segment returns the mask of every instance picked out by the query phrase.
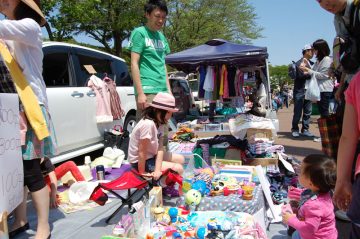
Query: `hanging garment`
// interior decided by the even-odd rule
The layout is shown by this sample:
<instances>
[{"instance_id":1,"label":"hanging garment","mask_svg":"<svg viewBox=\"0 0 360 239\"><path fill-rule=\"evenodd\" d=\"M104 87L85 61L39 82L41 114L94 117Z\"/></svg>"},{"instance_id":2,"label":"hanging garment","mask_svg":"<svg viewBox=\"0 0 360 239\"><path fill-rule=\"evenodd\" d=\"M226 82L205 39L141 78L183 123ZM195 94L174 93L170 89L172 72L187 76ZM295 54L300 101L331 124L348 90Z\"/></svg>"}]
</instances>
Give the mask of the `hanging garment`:
<instances>
[{"instance_id":1,"label":"hanging garment","mask_svg":"<svg viewBox=\"0 0 360 239\"><path fill-rule=\"evenodd\" d=\"M221 68L220 84L219 91L219 96L222 97L224 92L224 71L226 71L226 66L223 64Z\"/></svg>"},{"instance_id":2,"label":"hanging garment","mask_svg":"<svg viewBox=\"0 0 360 239\"><path fill-rule=\"evenodd\" d=\"M236 68L232 66L230 67L228 67L227 72L228 72L227 77L228 85L229 97L233 97L236 96L235 85L236 70Z\"/></svg>"},{"instance_id":3,"label":"hanging garment","mask_svg":"<svg viewBox=\"0 0 360 239\"><path fill-rule=\"evenodd\" d=\"M199 75L200 75L198 79L200 80L199 83L198 93L198 97L199 99L203 99L205 94L204 85L206 74L206 68L204 66L200 66L199 71Z\"/></svg>"},{"instance_id":4,"label":"hanging garment","mask_svg":"<svg viewBox=\"0 0 360 239\"><path fill-rule=\"evenodd\" d=\"M107 85L101 79L94 75L92 75L89 80L88 82L88 86L95 92L96 96L96 122L99 123L113 122L113 117L111 113L110 100L110 94Z\"/></svg>"},{"instance_id":5,"label":"hanging garment","mask_svg":"<svg viewBox=\"0 0 360 239\"><path fill-rule=\"evenodd\" d=\"M227 68L224 64L223 66L224 70L223 72L223 76L222 74L224 80L223 87L223 98L229 98L229 90L228 77L228 73Z\"/></svg>"},{"instance_id":6,"label":"hanging garment","mask_svg":"<svg viewBox=\"0 0 360 239\"><path fill-rule=\"evenodd\" d=\"M213 69L215 69L214 76L214 83L213 100L215 101L219 99L220 97L219 92L220 86L221 70L219 66L217 66Z\"/></svg>"},{"instance_id":7,"label":"hanging garment","mask_svg":"<svg viewBox=\"0 0 360 239\"><path fill-rule=\"evenodd\" d=\"M112 115L114 120L116 120L120 119L124 116L124 112L121 107L121 101L118 93L116 89L116 83L110 78L106 76L105 76L103 80L104 83L106 84L109 91L110 97L110 106Z\"/></svg>"},{"instance_id":8,"label":"hanging garment","mask_svg":"<svg viewBox=\"0 0 360 239\"><path fill-rule=\"evenodd\" d=\"M234 86L235 88L236 96L240 96L241 94L240 87L242 87L241 85L241 81L243 81L244 77L244 75L242 71L238 69L236 72L236 76L234 84L235 84Z\"/></svg>"}]
</instances>

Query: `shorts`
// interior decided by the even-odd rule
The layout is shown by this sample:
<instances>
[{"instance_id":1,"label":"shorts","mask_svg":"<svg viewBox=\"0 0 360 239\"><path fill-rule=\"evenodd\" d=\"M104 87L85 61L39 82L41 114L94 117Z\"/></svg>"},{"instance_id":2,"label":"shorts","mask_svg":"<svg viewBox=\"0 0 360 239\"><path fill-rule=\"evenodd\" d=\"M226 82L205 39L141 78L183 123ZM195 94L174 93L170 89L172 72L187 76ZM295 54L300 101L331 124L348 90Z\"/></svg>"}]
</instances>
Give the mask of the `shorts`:
<instances>
[{"instance_id":1,"label":"shorts","mask_svg":"<svg viewBox=\"0 0 360 239\"><path fill-rule=\"evenodd\" d=\"M145 172L154 172L155 170L155 168L156 156L152 158L146 160L145 165ZM138 163L132 163L131 165L134 169L138 170Z\"/></svg>"},{"instance_id":2,"label":"shorts","mask_svg":"<svg viewBox=\"0 0 360 239\"><path fill-rule=\"evenodd\" d=\"M40 190L46 186L45 180L42 173L41 169L40 164L41 159L34 159L32 160L23 160L24 174L24 186L27 186L30 192L35 192L39 190Z\"/></svg>"}]
</instances>

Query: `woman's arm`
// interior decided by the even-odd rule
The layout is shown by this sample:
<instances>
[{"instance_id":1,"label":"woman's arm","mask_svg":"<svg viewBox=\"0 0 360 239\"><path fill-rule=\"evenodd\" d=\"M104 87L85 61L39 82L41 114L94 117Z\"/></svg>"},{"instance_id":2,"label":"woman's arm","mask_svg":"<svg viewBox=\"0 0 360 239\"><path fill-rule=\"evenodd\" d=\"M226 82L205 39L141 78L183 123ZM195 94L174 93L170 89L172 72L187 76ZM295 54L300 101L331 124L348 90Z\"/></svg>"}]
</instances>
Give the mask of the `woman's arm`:
<instances>
[{"instance_id":1,"label":"woman's arm","mask_svg":"<svg viewBox=\"0 0 360 239\"><path fill-rule=\"evenodd\" d=\"M57 199L57 179L56 175L54 171L53 171L49 173L48 176L50 180L50 207L53 208L57 208L59 204L58 200Z\"/></svg>"},{"instance_id":2,"label":"woman's arm","mask_svg":"<svg viewBox=\"0 0 360 239\"><path fill-rule=\"evenodd\" d=\"M164 148L163 144L164 138L162 135L159 139L159 145L156 160L155 166L155 170L153 174L153 178L156 180L161 177L162 171L162 163L164 155Z\"/></svg>"},{"instance_id":3,"label":"woman's arm","mask_svg":"<svg viewBox=\"0 0 360 239\"><path fill-rule=\"evenodd\" d=\"M351 190L351 184L352 166L357 143L359 136L359 132L357 129L357 115L354 106L350 104L346 104L343 123L342 134L340 139L338 152L337 159L337 178L334 195L334 201L337 206L341 209L347 209L351 200L352 195Z\"/></svg>"},{"instance_id":4,"label":"woman's arm","mask_svg":"<svg viewBox=\"0 0 360 239\"><path fill-rule=\"evenodd\" d=\"M150 144L150 139L140 139L139 144L139 152L138 167L138 171L140 174L144 174L145 172L145 165L147 158L147 154L148 150L147 150Z\"/></svg>"},{"instance_id":5,"label":"woman's arm","mask_svg":"<svg viewBox=\"0 0 360 239\"><path fill-rule=\"evenodd\" d=\"M322 61L320 63L319 67L315 70L314 70L307 68L310 75L315 75L316 79L319 80L329 80L329 70L331 66L332 62L332 59L329 57L324 57Z\"/></svg>"}]
</instances>

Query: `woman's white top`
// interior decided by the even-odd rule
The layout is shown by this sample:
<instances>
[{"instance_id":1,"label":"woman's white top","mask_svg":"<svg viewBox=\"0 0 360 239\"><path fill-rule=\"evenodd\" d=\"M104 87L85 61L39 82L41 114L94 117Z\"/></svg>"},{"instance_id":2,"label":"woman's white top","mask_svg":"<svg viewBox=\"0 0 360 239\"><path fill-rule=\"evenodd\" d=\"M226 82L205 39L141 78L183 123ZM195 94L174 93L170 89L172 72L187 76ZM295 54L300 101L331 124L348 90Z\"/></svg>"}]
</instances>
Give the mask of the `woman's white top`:
<instances>
[{"instance_id":1,"label":"woman's white top","mask_svg":"<svg viewBox=\"0 0 360 239\"><path fill-rule=\"evenodd\" d=\"M39 103L45 105L46 109L48 106L46 92L46 86L44 82L42 74L43 68L42 34L41 29L38 23L32 19L28 18L20 20L0 20L0 39L4 40L10 51L22 70L24 75L38 99Z\"/></svg>"}]
</instances>

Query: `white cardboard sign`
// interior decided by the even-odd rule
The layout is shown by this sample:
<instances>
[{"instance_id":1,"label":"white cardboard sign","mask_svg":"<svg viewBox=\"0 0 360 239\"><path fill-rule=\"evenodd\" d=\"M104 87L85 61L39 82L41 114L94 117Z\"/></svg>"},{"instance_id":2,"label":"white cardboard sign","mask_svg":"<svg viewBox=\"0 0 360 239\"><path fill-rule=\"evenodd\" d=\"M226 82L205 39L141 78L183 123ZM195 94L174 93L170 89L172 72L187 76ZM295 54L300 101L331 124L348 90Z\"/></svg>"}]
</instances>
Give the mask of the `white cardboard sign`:
<instances>
[{"instance_id":1,"label":"white cardboard sign","mask_svg":"<svg viewBox=\"0 0 360 239\"><path fill-rule=\"evenodd\" d=\"M18 94L0 94L0 213L5 211L10 212L16 208L23 200L23 192L24 188L23 181L23 170L19 123L19 111Z\"/></svg>"}]
</instances>

